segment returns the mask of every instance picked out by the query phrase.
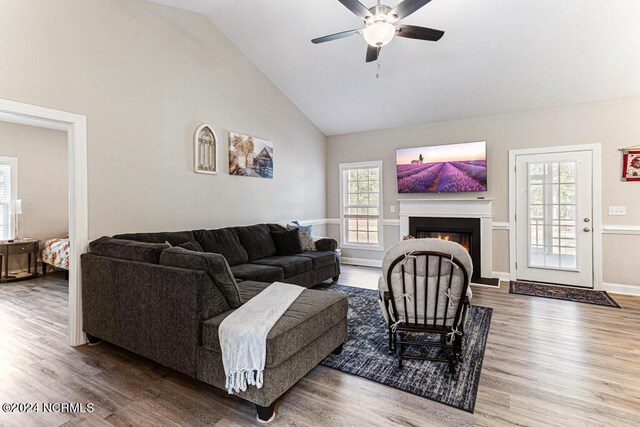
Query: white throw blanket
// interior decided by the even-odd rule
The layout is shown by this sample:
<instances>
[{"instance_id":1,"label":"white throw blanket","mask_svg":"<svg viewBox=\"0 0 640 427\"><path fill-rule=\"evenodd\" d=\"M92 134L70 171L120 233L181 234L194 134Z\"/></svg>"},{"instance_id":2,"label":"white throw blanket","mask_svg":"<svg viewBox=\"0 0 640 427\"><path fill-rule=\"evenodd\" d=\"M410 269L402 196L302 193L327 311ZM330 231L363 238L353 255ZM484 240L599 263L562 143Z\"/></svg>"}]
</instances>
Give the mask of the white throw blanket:
<instances>
[{"instance_id":1,"label":"white throw blanket","mask_svg":"<svg viewBox=\"0 0 640 427\"><path fill-rule=\"evenodd\" d=\"M275 282L237 309L221 322L218 332L224 368L226 376L226 388L230 394L241 391L246 391L248 385L254 385L260 389L263 384L263 372L266 361L266 342L268 333L289 307L305 289L300 286Z\"/></svg>"}]
</instances>

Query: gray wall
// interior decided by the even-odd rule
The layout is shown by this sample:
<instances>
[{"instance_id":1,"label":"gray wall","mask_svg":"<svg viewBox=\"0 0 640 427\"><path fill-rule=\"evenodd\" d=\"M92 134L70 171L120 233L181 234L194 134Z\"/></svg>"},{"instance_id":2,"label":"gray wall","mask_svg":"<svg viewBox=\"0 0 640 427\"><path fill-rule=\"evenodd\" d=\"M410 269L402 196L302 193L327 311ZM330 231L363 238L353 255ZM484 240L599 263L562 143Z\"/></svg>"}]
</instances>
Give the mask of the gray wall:
<instances>
[{"instance_id":1,"label":"gray wall","mask_svg":"<svg viewBox=\"0 0 640 427\"><path fill-rule=\"evenodd\" d=\"M508 222L508 150L563 145L602 143L603 150L603 224L640 226L640 184L621 182L621 155L617 148L640 143L640 96L610 101L427 124L409 127L329 137L327 151L327 210L329 218L339 218L339 177L338 168L340 163L374 160L384 160L384 219L398 219L395 169L395 148L484 140L488 142L489 190L484 196L494 199L494 222ZM604 282L640 285L632 260L640 259L640 236L634 235L617 236L605 234L603 238L604 268ZM493 271L504 272L509 270L508 231L493 230ZM344 256L358 258L381 259L384 252L344 249ZM385 226L385 247L399 240L399 227ZM627 216L617 217L607 215L608 205L627 205ZM405 195L401 197L430 198L444 198L475 197L475 194L451 195ZM328 231L334 238L339 236L339 227L331 224ZM396 213L390 213L390 205L396 205Z\"/></svg>"},{"instance_id":2,"label":"gray wall","mask_svg":"<svg viewBox=\"0 0 640 427\"><path fill-rule=\"evenodd\" d=\"M89 238L121 232L188 229L200 227L215 227L285 219L311 219L325 217L325 136L287 99L204 16L139 0L3 0L0 4L0 51L2 55L2 78L0 82L0 97L86 115L88 119ZM274 180L229 176L226 172L229 129L273 141L275 148ZM219 137L221 173L216 176L193 174L193 132L202 121L213 126Z\"/></svg>"},{"instance_id":3,"label":"gray wall","mask_svg":"<svg viewBox=\"0 0 640 427\"><path fill-rule=\"evenodd\" d=\"M30 237L34 239L43 240L56 237L66 237L68 233L68 182L67 155L67 136L66 132L4 122L0 121L0 156L13 157L18 159L18 197L22 200L23 214L19 216L19 237ZM12 258L11 268L27 268L26 256Z\"/></svg>"}]
</instances>

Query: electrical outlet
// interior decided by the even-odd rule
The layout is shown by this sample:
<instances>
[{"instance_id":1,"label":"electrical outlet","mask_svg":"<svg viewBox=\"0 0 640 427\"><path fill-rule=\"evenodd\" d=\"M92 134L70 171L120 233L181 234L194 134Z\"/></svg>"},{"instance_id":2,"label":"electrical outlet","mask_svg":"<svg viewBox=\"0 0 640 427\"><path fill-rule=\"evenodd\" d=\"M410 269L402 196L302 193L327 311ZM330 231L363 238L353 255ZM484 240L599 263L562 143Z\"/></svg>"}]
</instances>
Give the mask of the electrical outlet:
<instances>
[{"instance_id":1,"label":"electrical outlet","mask_svg":"<svg viewBox=\"0 0 640 427\"><path fill-rule=\"evenodd\" d=\"M626 216L626 206L609 206L609 208L608 212L610 216Z\"/></svg>"},{"instance_id":2,"label":"electrical outlet","mask_svg":"<svg viewBox=\"0 0 640 427\"><path fill-rule=\"evenodd\" d=\"M391 213L395 213L395 205L391 205L390 207L390 211Z\"/></svg>"}]
</instances>

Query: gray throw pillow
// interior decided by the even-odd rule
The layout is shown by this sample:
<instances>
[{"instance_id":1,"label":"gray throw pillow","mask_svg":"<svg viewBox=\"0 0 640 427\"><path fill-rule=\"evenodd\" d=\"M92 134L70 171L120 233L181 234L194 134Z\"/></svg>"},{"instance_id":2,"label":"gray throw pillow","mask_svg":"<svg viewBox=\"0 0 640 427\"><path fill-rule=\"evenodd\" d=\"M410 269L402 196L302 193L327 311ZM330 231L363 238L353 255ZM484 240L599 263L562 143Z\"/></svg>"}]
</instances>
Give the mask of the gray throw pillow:
<instances>
[{"instance_id":1,"label":"gray throw pillow","mask_svg":"<svg viewBox=\"0 0 640 427\"><path fill-rule=\"evenodd\" d=\"M312 237L312 225L304 226L294 226L288 225L287 228L290 229L298 229L298 234L303 251L317 251L316 247Z\"/></svg>"}]
</instances>

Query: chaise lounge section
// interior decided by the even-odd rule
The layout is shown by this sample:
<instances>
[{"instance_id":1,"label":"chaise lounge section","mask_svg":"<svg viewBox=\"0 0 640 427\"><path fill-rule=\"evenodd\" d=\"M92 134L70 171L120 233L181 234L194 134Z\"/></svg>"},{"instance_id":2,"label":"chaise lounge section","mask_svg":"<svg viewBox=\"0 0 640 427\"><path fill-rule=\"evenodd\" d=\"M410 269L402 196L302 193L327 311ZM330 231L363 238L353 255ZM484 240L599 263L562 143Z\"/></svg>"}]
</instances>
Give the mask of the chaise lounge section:
<instances>
[{"instance_id":1,"label":"chaise lounge section","mask_svg":"<svg viewBox=\"0 0 640 427\"><path fill-rule=\"evenodd\" d=\"M268 286L274 276L262 275L263 269L252 269L254 265L278 268L277 280L297 282L310 287L318 277L328 278L340 271L336 258L331 265L321 254L295 255L292 265L305 265L302 272L283 267L287 260L273 255L257 258L260 253L271 254L270 248L251 243L246 261L230 267L227 257L219 253L194 251L179 247L198 235L194 232L158 233L101 238L90 244L90 252L82 255L84 331L90 336L109 342L219 388L225 389L225 375L218 336L218 327L225 318ZM237 395L255 404L259 420L266 421L273 417L275 401L330 353L340 350L347 336L347 301L344 295L306 288L268 333L263 388L250 387ZM236 280L233 269L246 264L246 271L266 281ZM208 234L234 242L237 230L225 229L222 233ZM266 259L273 264L252 264L250 258L253 262ZM235 262L246 258L243 254Z\"/></svg>"}]
</instances>

